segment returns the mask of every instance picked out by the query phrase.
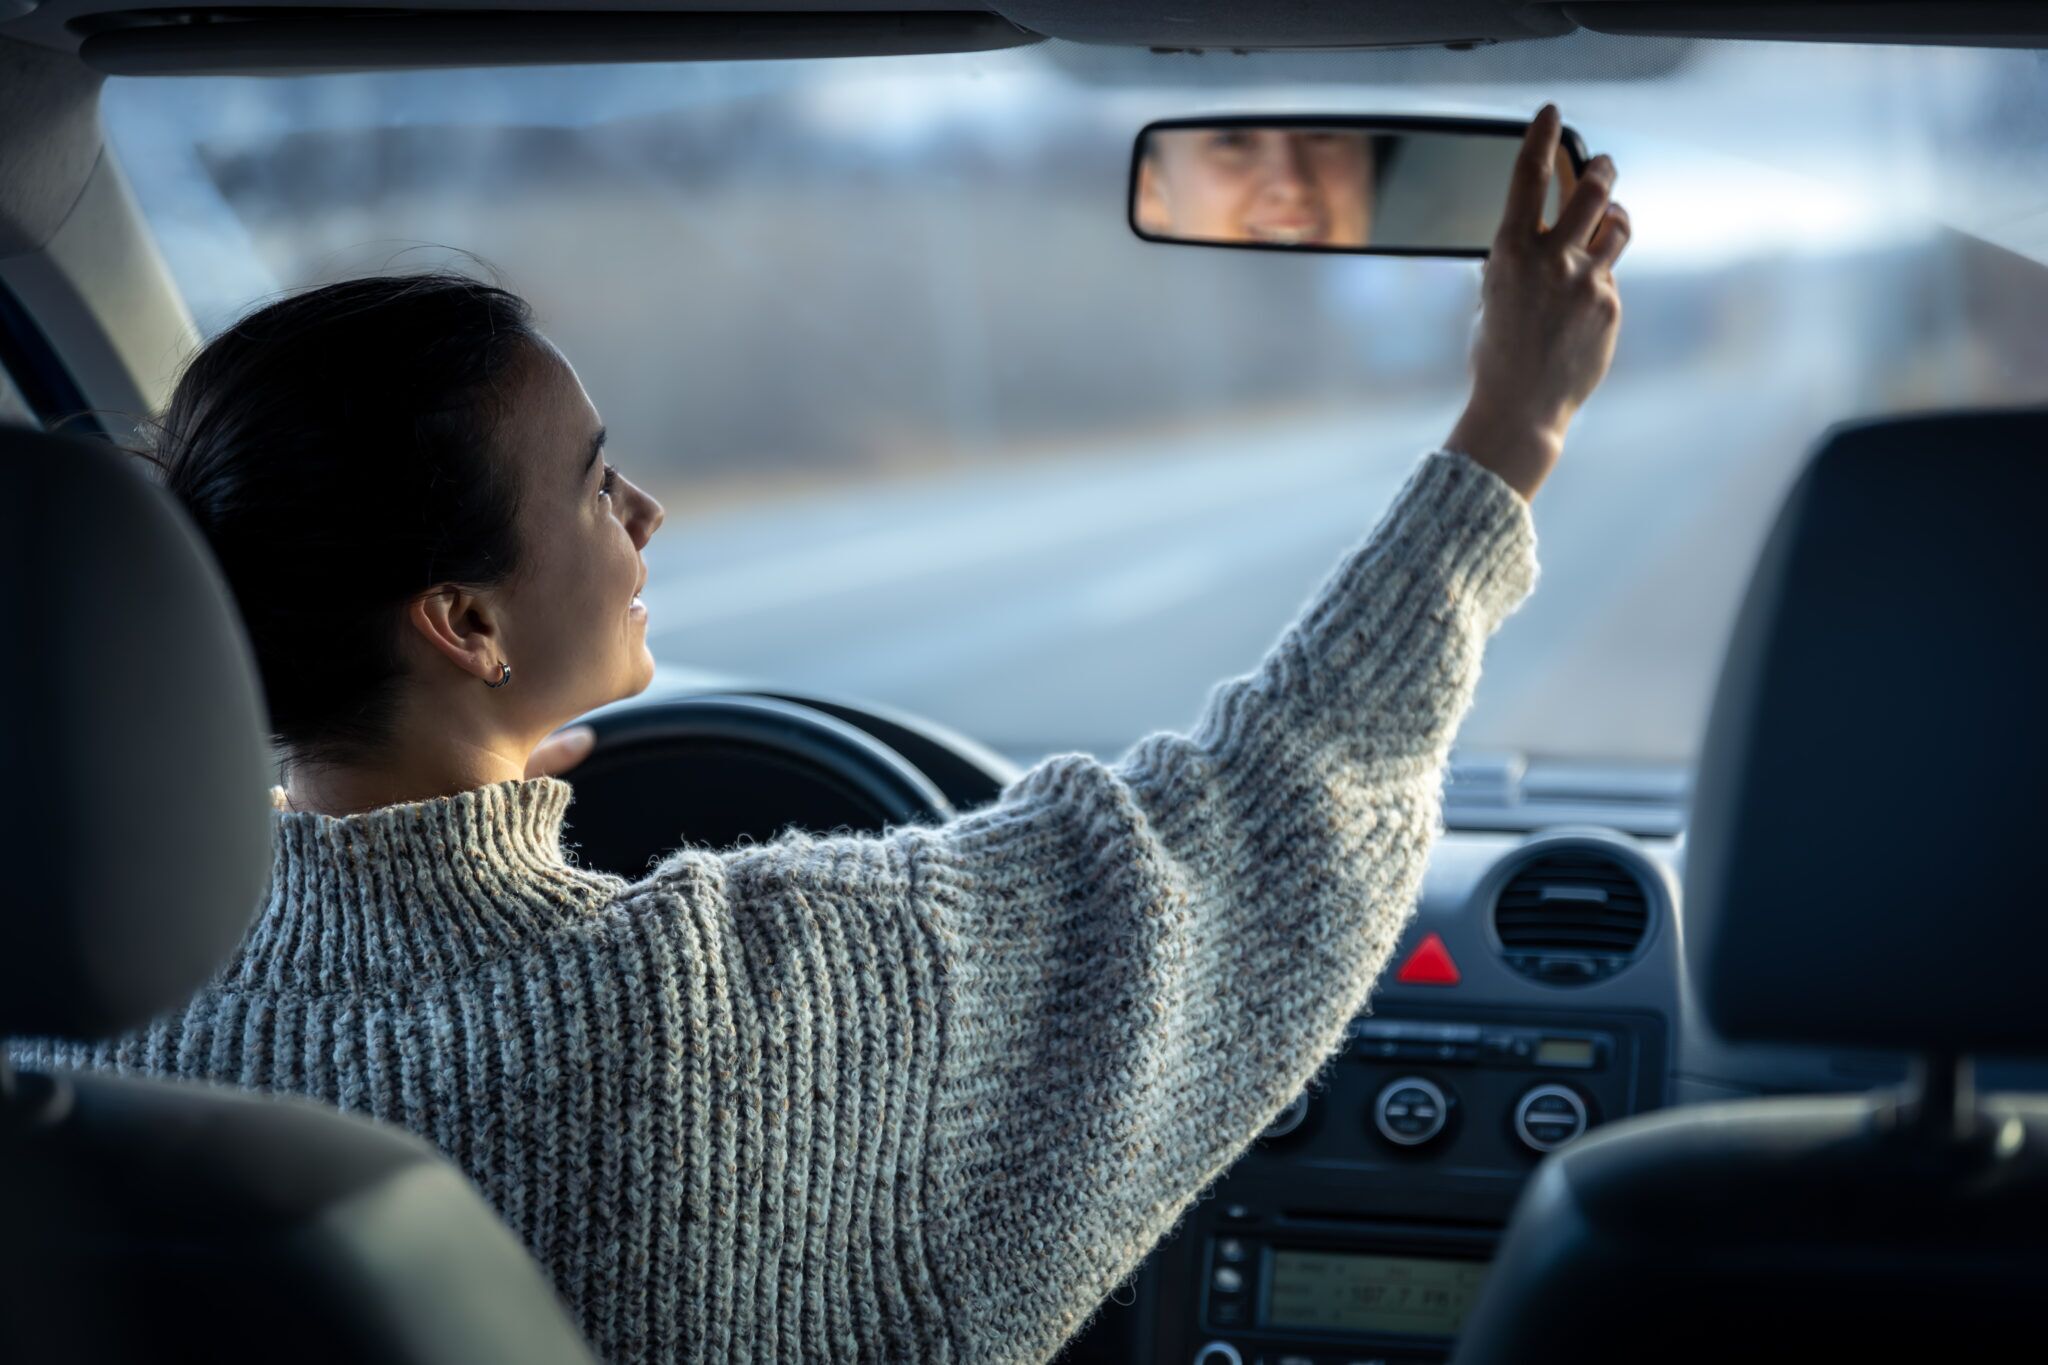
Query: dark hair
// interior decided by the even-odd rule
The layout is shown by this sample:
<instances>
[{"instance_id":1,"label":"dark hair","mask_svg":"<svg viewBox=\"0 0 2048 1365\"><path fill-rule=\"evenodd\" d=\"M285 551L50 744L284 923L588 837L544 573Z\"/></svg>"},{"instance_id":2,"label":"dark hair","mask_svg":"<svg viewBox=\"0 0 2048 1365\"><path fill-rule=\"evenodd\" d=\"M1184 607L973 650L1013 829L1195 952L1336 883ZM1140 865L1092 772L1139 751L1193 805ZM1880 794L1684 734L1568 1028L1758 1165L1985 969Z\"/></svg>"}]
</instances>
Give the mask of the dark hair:
<instances>
[{"instance_id":1,"label":"dark hair","mask_svg":"<svg viewBox=\"0 0 2048 1365\"><path fill-rule=\"evenodd\" d=\"M440 583L482 589L503 582L516 567L517 476L489 453L503 405L498 381L536 339L528 304L512 293L451 272L356 279L303 291L258 309L207 343L186 369L160 422L155 455L167 488L183 503L212 547L240 608L260 670L274 739L286 764L310 760L361 760L388 744L402 673L402 605Z\"/></svg>"}]
</instances>

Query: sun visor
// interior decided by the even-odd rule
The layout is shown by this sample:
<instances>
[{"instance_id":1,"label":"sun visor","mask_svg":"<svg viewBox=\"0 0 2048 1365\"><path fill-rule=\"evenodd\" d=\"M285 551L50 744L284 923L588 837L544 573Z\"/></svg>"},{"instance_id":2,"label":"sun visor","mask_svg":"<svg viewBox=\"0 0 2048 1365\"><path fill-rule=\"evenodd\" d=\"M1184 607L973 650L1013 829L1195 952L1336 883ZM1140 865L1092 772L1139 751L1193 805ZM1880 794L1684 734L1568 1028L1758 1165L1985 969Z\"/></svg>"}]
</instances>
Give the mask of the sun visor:
<instances>
[{"instance_id":1,"label":"sun visor","mask_svg":"<svg viewBox=\"0 0 2048 1365\"><path fill-rule=\"evenodd\" d=\"M1041 40L998 15L972 11L820 12L547 11L536 9L331 9L277 6L217 14L162 10L128 11L95 16L78 48L85 65L108 75L315 74L358 71L629 62L721 61L924 54L997 50Z\"/></svg>"}]
</instances>

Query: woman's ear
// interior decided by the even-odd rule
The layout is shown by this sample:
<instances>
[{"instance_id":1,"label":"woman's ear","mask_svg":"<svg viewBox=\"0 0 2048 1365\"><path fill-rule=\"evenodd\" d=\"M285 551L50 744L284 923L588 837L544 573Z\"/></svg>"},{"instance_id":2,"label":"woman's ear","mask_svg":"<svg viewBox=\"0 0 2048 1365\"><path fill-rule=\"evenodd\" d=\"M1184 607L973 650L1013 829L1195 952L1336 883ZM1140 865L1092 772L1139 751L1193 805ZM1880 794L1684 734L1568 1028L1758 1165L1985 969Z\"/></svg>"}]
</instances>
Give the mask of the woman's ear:
<instances>
[{"instance_id":1,"label":"woman's ear","mask_svg":"<svg viewBox=\"0 0 2048 1365\"><path fill-rule=\"evenodd\" d=\"M489 683L501 675L502 643L493 610L484 597L452 586L445 586L413 599L407 606L407 625L440 656L463 671Z\"/></svg>"}]
</instances>

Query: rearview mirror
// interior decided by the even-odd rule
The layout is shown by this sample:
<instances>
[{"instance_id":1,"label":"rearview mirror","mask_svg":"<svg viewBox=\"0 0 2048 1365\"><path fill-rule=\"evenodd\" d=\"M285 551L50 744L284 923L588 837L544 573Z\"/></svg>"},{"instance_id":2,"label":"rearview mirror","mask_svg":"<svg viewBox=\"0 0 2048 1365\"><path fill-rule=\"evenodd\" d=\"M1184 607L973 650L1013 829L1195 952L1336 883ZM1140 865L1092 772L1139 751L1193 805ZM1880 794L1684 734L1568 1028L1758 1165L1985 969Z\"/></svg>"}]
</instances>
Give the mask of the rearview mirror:
<instances>
[{"instance_id":1,"label":"rearview mirror","mask_svg":"<svg viewBox=\"0 0 2048 1365\"><path fill-rule=\"evenodd\" d=\"M1130 180L1129 222L1145 240L1266 249L1408 256L1485 257L1499 224L1511 173L1527 124L1512 120L1356 116L1250 117L1161 121L1145 127L1136 139ZM1563 132L1544 220L1552 223L1588 159L1584 141L1568 127Z\"/></svg>"}]
</instances>

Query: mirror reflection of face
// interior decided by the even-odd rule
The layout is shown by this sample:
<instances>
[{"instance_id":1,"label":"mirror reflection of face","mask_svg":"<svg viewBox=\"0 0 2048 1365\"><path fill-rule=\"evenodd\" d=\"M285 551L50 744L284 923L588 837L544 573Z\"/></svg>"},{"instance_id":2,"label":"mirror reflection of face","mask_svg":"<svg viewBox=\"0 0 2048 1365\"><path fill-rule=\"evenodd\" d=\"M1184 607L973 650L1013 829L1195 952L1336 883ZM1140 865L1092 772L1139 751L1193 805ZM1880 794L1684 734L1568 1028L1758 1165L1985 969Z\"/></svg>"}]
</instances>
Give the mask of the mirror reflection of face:
<instances>
[{"instance_id":1,"label":"mirror reflection of face","mask_svg":"<svg viewBox=\"0 0 2048 1365\"><path fill-rule=\"evenodd\" d=\"M1351 129L1213 127L1152 131L1139 167L1134 213L1138 227L1147 235L1226 242L1363 248L1368 242L1373 206L1374 153L1372 135Z\"/></svg>"}]
</instances>

